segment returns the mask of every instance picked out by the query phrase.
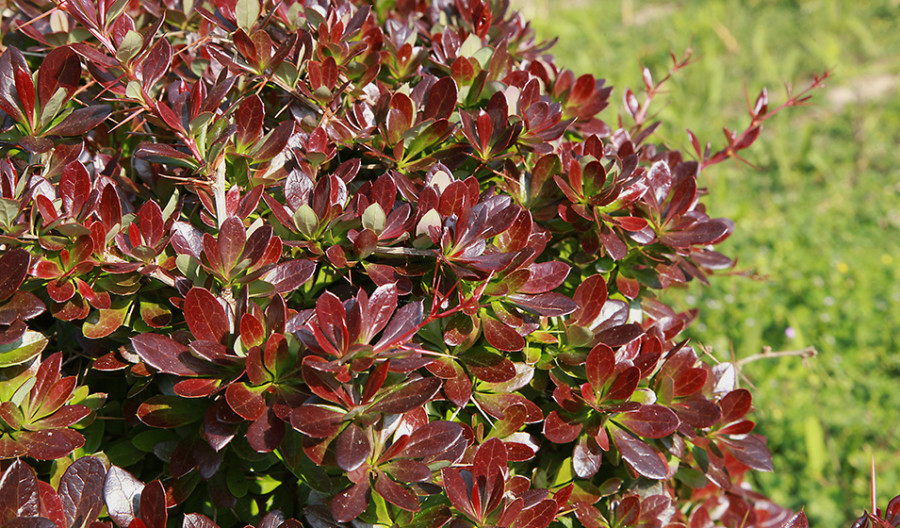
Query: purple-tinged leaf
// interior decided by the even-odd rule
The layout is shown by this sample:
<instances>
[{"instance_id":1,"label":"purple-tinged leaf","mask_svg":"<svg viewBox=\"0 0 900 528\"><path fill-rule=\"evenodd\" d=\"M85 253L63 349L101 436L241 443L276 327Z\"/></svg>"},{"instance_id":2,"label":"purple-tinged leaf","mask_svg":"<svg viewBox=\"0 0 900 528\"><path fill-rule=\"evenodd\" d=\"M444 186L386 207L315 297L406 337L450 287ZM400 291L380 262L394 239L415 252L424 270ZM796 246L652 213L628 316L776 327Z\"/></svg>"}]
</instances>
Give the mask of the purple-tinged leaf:
<instances>
[{"instance_id":1,"label":"purple-tinged leaf","mask_svg":"<svg viewBox=\"0 0 900 528\"><path fill-rule=\"evenodd\" d=\"M574 448L572 458L573 470L578 477L584 479L588 479L594 476L601 466L603 454L603 450L599 444L591 437L587 435L582 435Z\"/></svg>"},{"instance_id":2,"label":"purple-tinged leaf","mask_svg":"<svg viewBox=\"0 0 900 528\"><path fill-rule=\"evenodd\" d=\"M653 404L644 405L638 410L621 414L618 418L618 421L633 432L645 438L662 438L674 432L678 427L680 422L677 415L670 409L661 405Z\"/></svg>"},{"instance_id":3,"label":"purple-tinged leaf","mask_svg":"<svg viewBox=\"0 0 900 528\"><path fill-rule=\"evenodd\" d=\"M562 444L568 443L574 441L582 431L582 424L577 421L568 421L561 417L559 413L554 410L546 418L543 425L543 435L553 443Z\"/></svg>"},{"instance_id":4,"label":"purple-tinged leaf","mask_svg":"<svg viewBox=\"0 0 900 528\"><path fill-rule=\"evenodd\" d=\"M235 138L239 148L246 148L259 140L262 136L263 119L265 114L262 101L258 95L253 94L243 100L235 115L235 123L237 127Z\"/></svg>"},{"instance_id":5,"label":"purple-tinged leaf","mask_svg":"<svg viewBox=\"0 0 900 528\"><path fill-rule=\"evenodd\" d=\"M365 431L356 424L351 423L338 437L335 446L335 460L339 468L347 472L351 472L361 466L369 456L371 451L371 447Z\"/></svg>"},{"instance_id":6,"label":"purple-tinged leaf","mask_svg":"<svg viewBox=\"0 0 900 528\"><path fill-rule=\"evenodd\" d=\"M548 292L556 288L564 282L570 270L570 266L560 261L552 261L530 265L528 269L530 273L527 282L518 289L518 293L531 294L538 294Z\"/></svg>"},{"instance_id":7,"label":"purple-tinged leaf","mask_svg":"<svg viewBox=\"0 0 900 528\"><path fill-rule=\"evenodd\" d=\"M268 453L273 451L279 447L284 439L286 432L285 422L280 418L276 414L272 407L267 407L263 415L251 423L247 430L246 437L251 448L260 453Z\"/></svg>"},{"instance_id":8,"label":"purple-tinged leaf","mask_svg":"<svg viewBox=\"0 0 900 528\"><path fill-rule=\"evenodd\" d=\"M699 367L694 367L683 370L675 380L673 390L674 397L681 397L693 394L701 390L705 384L708 376L708 371Z\"/></svg>"},{"instance_id":9,"label":"purple-tinged leaf","mask_svg":"<svg viewBox=\"0 0 900 528\"><path fill-rule=\"evenodd\" d=\"M15 71L19 69L27 70L27 65L23 56L19 50L9 45L0 56L0 108L16 121L21 122L25 121L25 117L21 110L16 88Z\"/></svg>"},{"instance_id":10,"label":"purple-tinged leaf","mask_svg":"<svg viewBox=\"0 0 900 528\"><path fill-rule=\"evenodd\" d=\"M334 520L340 523L345 523L351 521L363 513L367 507L370 490L368 482L365 481L354 485L347 489L339 493L331 500L330 507Z\"/></svg>"},{"instance_id":11,"label":"purple-tinged leaf","mask_svg":"<svg viewBox=\"0 0 900 528\"><path fill-rule=\"evenodd\" d=\"M74 161L67 164L63 170L59 185L59 192L62 199L63 209L73 218L79 215L88 199L91 189L91 184L90 177L86 169L82 163L78 161Z\"/></svg>"},{"instance_id":12,"label":"purple-tinged leaf","mask_svg":"<svg viewBox=\"0 0 900 528\"><path fill-rule=\"evenodd\" d=\"M29 292L19 290L14 292L12 296L0 305L0 324L12 324L17 320L23 321L31 319L44 312L46 308L43 302L33 294Z\"/></svg>"},{"instance_id":13,"label":"purple-tinged leaf","mask_svg":"<svg viewBox=\"0 0 900 528\"><path fill-rule=\"evenodd\" d=\"M192 513L188 514L185 514L183 519L182 528L220 528L216 523L204 515L197 513ZM276 526L273 528L277 528L277 524Z\"/></svg>"},{"instance_id":14,"label":"purple-tinged leaf","mask_svg":"<svg viewBox=\"0 0 900 528\"><path fill-rule=\"evenodd\" d=\"M18 441L25 447L28 456L41 460L52 460L66 456L76 449L82 447L85 442L84 437L79 433L70 429L50 429L52 430L30 431L21 432L17 434Z\"/></svg>"},{"instance_id":15,"label":"purple-tinged leaf","mask_svg":"<svg viewBox=\"0 0 900 528\"><path fill-rule=\"evenodd\" d=\"M378 400L370 407L370 411L394 414L401 414L412 410L431 400L441 387L440 379L433 377L412 380L392 390Z\"/></svg>"},{"instance_id":16,"label":"purple-tinged leaf","mask_svg":"<svg viewBox=\"0 0 900 528\"><path fill-rule=\"evenodd\" d=\"M481 316L485 338L491 345L500 350L513 352L522 350L526 344L524 338L520 335L512 328L494 318L487 316Z\"/></svg>"},{"instance_id":17,"label":"purple-tinged leaf","mask_svg":"<svg viewBox=\"0 0 900 528\"><path fill-rule=\"evenodd\" d=\"M191 288L185 298L184 305L185 318L190 329L195 338L224 344L229 334L229 323L225 310L215 297L206 288Z\"/></svg>"},{"instance_id":18,"label":"purple-tinged leaf","mask_svg":"<svg viewBox=\"0 0 900 528\"><path fill-rule=\"evenodd\" d=\"M395 459L386 464L381 464L379 468L390 474L397 480L409 483L428 481L432 476L432 471L424 463L408 459Z\"/></svg>"},{"instance_id":19,"label":"purple-tinged leaf","mask_svg":"<svg viewBox=\"0 0 900 528\"><path fill-rule=\"evenodd\" d=\"M276 293L283 294L292 292L299 288L311 278L315 270L315 262L304 259L295 259L280 264L264 275L263 280L273 285L275 288Z\"/></svg>"},{"instance_id":20,"label":"purple-tinged leaf","mask_svg":"<svg viewBox=\"0 0 900 528\"><path fill-rule=\"evenodd\" d=\"M610 387L609 392L605 395L605 399L617 401L628 400L634 392L640 380L640 370L636 367L628 367L617 376Z\"/></svg>"},{"instance_id":21,"label":"purple-tinged leaf","mask_svg":"<svg viewBox=\"0 0 900 528\"><path fill-rule=\"evenodd\" d=\"M52 429L59 429L68 427L80 421L90 415L92 411L87 407L83 405L68 405L60 408L55 412L48 416L32 422L28 428L29 430Z\"/></svg>"},{"instance_id":22,"label":"purple-tinged leaf","mask_svg":"<svg viewBox=\"0 0 900 528\"><path fill-rule=\"evenodd\" d=\"M26 115L29 124L34 123L35 93L35 89L30 71L26 69L15 68L14 73L16 90Z\"/></svg>"},{"instance_id":23,"label":"purple-tinged leaf","mask_svg":"<svg viewBox=\"0 0 900 528\"><path fill-rule=\"evenodd\" d=\"M381 338L375 346L376 350L380 351L385 348L392 347L405 343L412 337L412 333L421 323L423 319L423 307L421 302L417 301L405 305L398 309L382 334Z\"/></svg>"},{"instance_id":24,"label":"purple-tinged leaf","mask_svg":"<svg viewBox=\"0 0 900 528\"><path fill-rule=\"evenodd\" d=\"M339 432L345 413L341 410L314 404L305 404L293 410L291 414L291 424L293 428L301 432L314 438L328 438L334 436Z\"/></svg>"},{"instance_id":25,"label":"purple-tinged leaf","mask_svg":"<svg viewBox=\"0 0 900 528\"><path fill-rule=\"evenodd\" d=\"M585 365L587 378L594 390L599 392L615 372L615 355L611 348L603 344L597 344L588 355Z\"/></svg>"},{"instance_id":26,"label":"purple-tinged leaf","mask_svg":"<svg viewBox=\"0 0 900 528\"><path fill-rule=\"evenodd\" d=\"M684 423L697 428L704 428L711 427L719 423L721 416L721 412L718 406L700 394L697 394L687 398L680 400L672 405L673 409Z\"/></svg>"},{"instance_id":27,"label":"purple-tinged leaf","mask_svg":"<svg viewBox=\"0 0 900 528\"><path fill-rule=\"evenodd\" d=\"M757 435L749 435L739 439L732 438L720 440L736 459L752 469L759 471L771 472L774 468L772 462L771 454L764 441L764 437Z\"/></svg>"},{"instance_id":28,"label":"purple-tinged leaf","mask_svg":"<svg viewBox=\"0 0 900 528\"><path fill-rule=\"evenodd\" d=\"M645 477L654 480L662 480L666 478L668 466L661 454L646 443L622 429L613 426L611 433L616 446L623 459L627 461L636 472Z\"/></svg>"},{"instance_id":29,"label":"purple-tinged leaf","mask_svg":"<svg viewBox=\"0 0 900 528\"><path fill-rule=\"evenodd\" d=\"M142 62L140 67L142 86L149 93L153 86L163 75L168 69L171 63L173 56L172 46L163 34L150 49L147 53L146 57Z\"/></svg>"},{"instance_id":30,"label":"purple-tinged leaf","mask_svg":"<svg viewBox=\"0 0 900 528\"><path fill-rule=\"evenodd\" d=\"M37 74L37 93L40 106L43 110L54 94L61 88L65 93L65 97L59 106L64 105L74 94L79 86L81 74L81 64L76 54L68 47L53 48L43 59ZM51 119L55 116L46 116Z\"/></svg>"},{"instance_id":31,"label":"purple-tinged leaf","mask_svg":"<svg viewBox=\"0 0 900 528\"><path fill-rule=\"evenodd\" d=\"M420 510L418 500L415 494L405 487L395 482L383 472L379 472L375 484L375 491L380 495L388 502L404 510L408 511L415 512Z\"/></svg>"},{"instance_id":32,"label":"purple-tinged leaf","mask_svg":"<svg viewBox=\"0 0 900 528\"><path fill-rule=\"evenodd\" d=\"M442 469L442 483L447 495L447 497L453 507L466 515L470 518L475 519L479 517L474 510L471 501L471 492L470 488L466 483L461 474L461 470L456 468L446 467Z\"/></svg>"},{"instance_id":33,"label":"purple-tinged leaf","mask_svg":"<svg viewBox=\"0 0 900 528\"><path fill-rule=\"evenodd\" d=\"M166 498L165 490L160 481L155 480L148 483L143 489L140 495L140 518L144 523L147 528L165 528L167 519Z\"/></svg>"},{"instance_id":34,"label":"purple-tinged leaf","mask_svg":"<svg viewBox=\"0 0 900 528\"><path fill-rule=\"evenodd\" d=\"M322 343L317 336L320 344L325 349L329 343L336 350L339 355L343 353L349 345L349 335L346 323L346 310L343 304L337 296L327 291L318 297L315 310L316 314L315 326L321 331L328 343Z\"/></svg>"},{"instance_id":35,"label":"purple-tinged leaf","mask_svg":"<svg viewBox=\"0 0 900 528\"><path fill-rule=\"evenodd\" d=\"M67 117L63 121L46 132L47 135L72 136L77 136L82 135L98 126L110 115L111 111L109 107L104 105L97 105L84 108L76 109Z\"/></svg>"},{"instance_id":36,"label":"purple-tinged leaf","mask_svg":"<svg viewBox=\"0 0 900 528\"><path fill-rule=\"evenodd\" d=\"M410 435L409 441L402 451L401 456L416 458L423 458L436 455L446 450L455 443L463 433L463 427L456 423L445 421L435 421L417 429Z\"/></svg>"},{"instance_id":37,"label":"purple-tinged leaf","mask_svg":"<svg viewBox=\"0 0 900 528\"><path fill-rule=\"evenodd\" d=\"M234 216L230 216L224 220L217 237L219 258L223 270L227 275L234 268L243 253L246 242L246 231L240 219Z\"/></svg>"},{"instance_id":38,"label":"purple-tinged leaf","mask_svg":"<svg viewBox=\"0 0 900 528\"><path fill-rule=\"evenodd\" d=\"M138 514L140 506L139 498L145 485L128 472L116 466L111 466L106 475L103 488L104 501L109 515L119 527L128 527Z\"/></svg>"},{"instance_id":39,"label":"purple-tinged leaf","mask_svg":"<svg viewBox=\"0 0 900 528\"><path fill-rule=\"evenodd\" d=\"M77 460L66 470L59 483L58 490L66 520L67 526L88 526L97 519L103 506L101 494L106 476L106 469L99 459L92 457L82 457Z\"/></svg>"},{"instance_id":40,"label":"purple-tinged leaf","mask_svg":"<svg viewBox=\"0 0 900 528\"><path fill-rule=\"evenodd\" d=\"M200 362L191 356L189 348L169 337L156 334L144 333L131 338L131 342L135 351L141 358L145 362L161 373L172 374L179 376L197 376L203 373L199 368Z\"/></svg>"},{"instance_id":41,"label":"purple-tinged leaf","mask_svg":"<svg viewBox=\"0 0 900 528\"><path fill-rule=\"evenodd\" d=\"M511 528L546 528L555 518L557 511L557 505L555 501L551 499L546 499L541 501L537 504L521 512L511 526Z\"/></svg>"},{"instance_id":42,"label":"purple-tinged leaf","mask_svg":"<svg viewBox=\"0 0 900 528\"><path fill-rule=\"evenodd\" d=\"M30 259L29 253L23 249L19 248L7 249L0 258L0 301L8 299L16 292L27 276Z\"/></svg>"},{"instance_id":43,"label":"purple-tinged leaf","mask_svg":"<svg viewBox=\"0 0 900 528\"><path fill-rule=\"evenodd\" d=\"M39 493L38 481L34 470L24 462L17 459L7 468L0 480L0 526L18 517L36 517L40 514Z\"/></svg>"},{"instance_id":44,"label":"purple-tinged leaf","mask_svg":"<svg viewBox=\"0 0 900 528\"><path fill-rule=\"evenodd\" d=\"M443 77L433 84L428 93L423 115L423 119L449 119L456 107L457 102L458 92L456 85L452 77Z\"/></svg>"},{"instance_id":45,"label":"purple-tinged leaf","mask_svg":"<svg viewBox=\"0 0 900 528\"><path fill-rule=\"evenodd\" d=\"M562 293L551 292L534 295L511 294L507 296L507 299L514 304L536 314L548 317L558 317L572 313L577 310L577 303Z\"/></svg>"},{"instance_id":46,"label":"purple-tinged leaf","mask_svg":"<svg viewBox=\"0 0 900 528\"><path fill-rule=\"evenodd\" d=\"M750 393L747 389L734 389L727 394L717 403L722 410L722 423L727 424L738 420L744 417L750 410L752 403L752 397Z\"/></svg>"},{"instance_id":47,"label":"purple-tinged leaf","mask_svg":"<svg viewBox=\"0 0 900 528\"><path fill-rule=\"evenodd\" d=\"M141 421L147 425L158 428L174 428L189 424L202 419L207 407L207 402L201 400L185 399L177 396L157 395L145 400L138 408L136 414Z\"/></svg>"}]
</instances>

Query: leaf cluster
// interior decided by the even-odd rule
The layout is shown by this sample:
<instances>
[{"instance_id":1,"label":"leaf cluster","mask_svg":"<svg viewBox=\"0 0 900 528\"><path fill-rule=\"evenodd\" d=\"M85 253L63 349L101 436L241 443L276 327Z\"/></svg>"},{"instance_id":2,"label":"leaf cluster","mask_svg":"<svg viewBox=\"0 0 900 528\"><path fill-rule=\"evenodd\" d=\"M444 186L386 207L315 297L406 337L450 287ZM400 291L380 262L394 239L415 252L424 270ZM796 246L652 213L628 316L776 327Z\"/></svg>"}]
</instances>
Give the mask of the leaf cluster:
<instances>
[{"instance_id":1,"label":"leaf cluster","mask_svg":"<svg viewBox=\"0 0 900 528\"><path fill-rule=\"evenodd\" d=\"M612 126L599 117L613 90L601 80L558 68L522 18L503 3L478 0L370 6L362 2L159 1L70 0L59 4L19 2L15 30L0 58L0 167L2 196L0 278L0 457L53 461L49 467L14 461L4 471L0 525L157 527L227 525L294 526L298 517L318 528L356 522L386 526L538 528L559 527L772 526L789 514L750 489L744 474L773 469L764 438L753 434L750 392L738 386L734 365L705 363L680 334L697 314L676 312L658 299L657 292L731 266L731 260L714 249L734 228L729 220L708 216L696 181L701 170L751 145L768 113L762 95L750 128L721 153L688 155L649 142L656 127L628 90L625 116ZM648 100L660 87L644 75Z\"/></svg>"}]
</instances>

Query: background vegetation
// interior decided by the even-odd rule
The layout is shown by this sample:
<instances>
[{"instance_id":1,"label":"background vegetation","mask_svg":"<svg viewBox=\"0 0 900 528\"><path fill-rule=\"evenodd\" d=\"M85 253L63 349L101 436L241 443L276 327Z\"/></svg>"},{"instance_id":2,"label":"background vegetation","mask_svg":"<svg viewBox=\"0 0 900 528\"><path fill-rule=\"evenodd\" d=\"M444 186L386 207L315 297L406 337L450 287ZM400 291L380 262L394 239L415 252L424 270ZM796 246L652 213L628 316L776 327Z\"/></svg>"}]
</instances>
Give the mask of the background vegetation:
<instances>
[{"instance_id":1,"label":"background vegetation","mask_svg":"<svg viewBox=\"0 0 900 528\"><path fill-rule=\"evenodd\" d=\"M878 465L879 505L900 491L900 437L896 434L900 409L898 337L900 333L900 123L900 1L768 0L619 1L615 2L520 0L512 2L531 20L541 38L561 37L554 50L560 65L607 78L617 89L612 99L619 100L625 86L640 87L640 61L660 77L669 66L668 52L692 48L697 61L668 84L674 105L656 104L664 123L659 135L674 147L688 147L684 126L715 147L723 145L721 131L711 127L728 120L730 128L740 128L747 118L742 94L768 86L772 105L784 100L783 81L794 81L799 88L817 71L834 70L829 89L816 95L811 108L792 110L773 121L748 157L759 169L732 165L715 167L700 176L710 191L709 206L712 215L734 218L738 229L721 251L740 258L738 269L753 276L717 277L711 287L676 292L684 306L702 309L692 334L718 359L749 357L768 345L776 351L814 346L821 354L808 362L794 357L748 363L743 373L759 390L755 392L759 432L768 436L777 471L760 476L758 483L773 499L793 508L805 507L812 526L847 526L868 503L868 467L873 454ZM731 108L724 120L721 108Z\"/></svg>"}]
</instances>

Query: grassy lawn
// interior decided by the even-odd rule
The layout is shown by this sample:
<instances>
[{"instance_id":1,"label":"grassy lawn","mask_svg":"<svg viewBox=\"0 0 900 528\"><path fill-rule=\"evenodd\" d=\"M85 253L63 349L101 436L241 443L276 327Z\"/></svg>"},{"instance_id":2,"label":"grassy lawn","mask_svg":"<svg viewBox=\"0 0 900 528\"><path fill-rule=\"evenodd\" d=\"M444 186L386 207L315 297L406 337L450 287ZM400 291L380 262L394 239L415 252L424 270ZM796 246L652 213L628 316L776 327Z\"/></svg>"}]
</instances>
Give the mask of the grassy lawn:
<instances>
[{"instance_id":1,"label":"grassy lawn","mask_svg":"<svg viewBox=\"0 0 900 528\"><path fill-rule=\"evenodd\" d=\"M719 359L744 358L771 346L775 351L815 346L820 356L807 361L792 357L751 362L745 368L746 384L755 385L758 431L768 436L777 472L758 476L758 486L780 503L797 509L804 506L813 526L847 526L868 504L868 468L873 455L877 461L880 507L900 491L900 251L900 37L899 1L775 0L701 0L674 2L513 0L513 6L527 14L541 38L561 37L554 50L560 64L577 72L592 72L616 86L616 102L626 86L640 87L640 65L648 65L657 77L666 74L669 52L692 48L697 61L674 77L667 95L656 108L664 122L656 139L676 147L688 147L686 127L717 148L722 145L721 127L739 128L746 123L745 87L751 96L768 86L771 106L784 100L784 81L793 81L800 88L817 71L834 70L827 90L815 94L812 107L791 110L776 118L747 156L760 170L731 164L711 168L704 175L711 215L734 218L738 229L721 250L739 259L740 276L720 276L707 288L692 287L674 294L682 306L702 309L691 335Z\"/></svg>"}]
</instances>

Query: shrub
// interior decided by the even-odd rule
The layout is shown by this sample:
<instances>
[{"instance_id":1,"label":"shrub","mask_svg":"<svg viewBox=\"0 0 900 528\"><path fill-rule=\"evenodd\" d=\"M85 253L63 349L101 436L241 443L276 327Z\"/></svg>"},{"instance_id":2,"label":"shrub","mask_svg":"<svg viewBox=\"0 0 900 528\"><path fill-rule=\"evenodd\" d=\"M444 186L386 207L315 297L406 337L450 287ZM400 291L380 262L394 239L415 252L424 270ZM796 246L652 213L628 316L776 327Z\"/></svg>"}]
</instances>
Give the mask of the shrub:
<instances>
[{"instance_id":1,"label":"shrub","mask_svg":"<svg viewBox=\"0 0 900 528\"><path fill-rule=\"evenodd\" d=\"M0 486L0 525L161 527L182 522L184 526L299 526L298 517L317 528L353 522L418 527L777 526L790 514L751 490L746 472L773 469L764 438L752 433L750 392L738 386L734 365L705 363L680 334L697 314L674 312L655 293L732 265L712 247L730 235L732 223L706 214L696 179L701 170L750 146L771 114L764 91L751 107L751 123L716 153L691 136L694 158L649 141L655 128L647 107L661 87L645 69L643 102L629 89L616 124L598 119L613 90L601 80L558 68L523 19L501 2L317 2L68 0L59 4L21 1L4 27L6 49L0 57L0 182L2 186L0 280L0 457L8 459ZM804 90L781 106L799 105L809 97ZM673 72L688 63L673 56Z\"/></svg>"}]
</instances>

